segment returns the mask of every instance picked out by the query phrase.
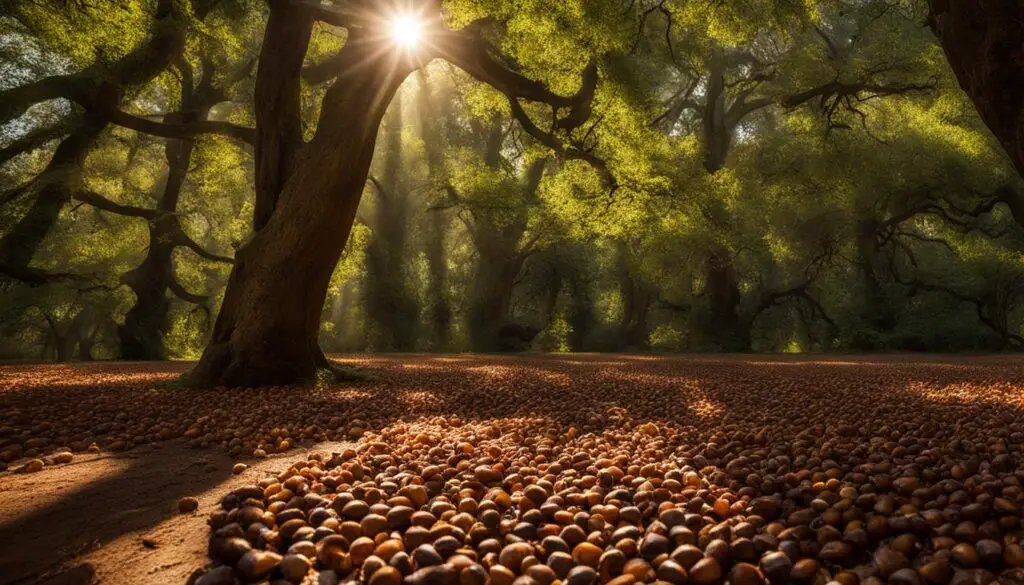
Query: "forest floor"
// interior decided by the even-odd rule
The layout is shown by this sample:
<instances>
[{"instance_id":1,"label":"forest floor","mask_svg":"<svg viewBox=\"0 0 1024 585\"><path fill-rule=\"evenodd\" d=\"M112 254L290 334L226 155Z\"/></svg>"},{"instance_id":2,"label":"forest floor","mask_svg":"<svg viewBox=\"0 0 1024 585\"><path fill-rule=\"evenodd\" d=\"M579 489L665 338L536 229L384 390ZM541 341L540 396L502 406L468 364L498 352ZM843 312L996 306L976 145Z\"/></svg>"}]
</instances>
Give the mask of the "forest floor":
<instances>
[{"instance_id":1,"label":"forest floor","mask_svg":"<svg viewBox=\"0 0 1024 585\"><path fill-rule=\"evenodd\" d=\"M325 494L375 473L427 485L433 498L459 477L470 509L513 505L525 513L535 496L523 484L541 485L540 502L585 505L577 496L597 489L624 512L631 502L643 516L640 526L650 532L655 516L668 537L667 501L704 516L684 520L703 548L722 531L708 522L752 526L759 554L773 548L819 560L811 570L829 574L866 565L857 577L914 583L896 571L911 566L927 579L929 562L942 560L961 582L978 582L1024 563L1019 544L1024 454L1024 361L1015 357L870 356L866 357L563 355L339 356L339 362L367 370L369 380L312 388L190 390L169 384L189 363L0 364L0 493L0 584L185 583L194 571L208 565L209 517L217 528L236 517L217 512L223 496L271 476L306 475ZM733 540L733 556L708 570L708 558L690 566L691 582L719 583L731 565L738 572L742 556ZM894 518L901 514L925 519L911 546L895 537L911 530ZM776 539L783 526L814 530L794 536L802 548L789 550ZM497 485L512 492L510 503L471 491ZM883 544L906 557L893 565L877 554ZM658 567L665 561L642 550L658 535L646 535L639 554ZM198 511L179 513L180 499L197 497ZM404 489L390 511L418 498ZM956 544L977 544L973 562ZM854 548L825 547L839 535ZM280 485L269 490L265 508L277 512L272 505ZM611 517L612 511L593 505L589 513ZM689 538L673 528L673 547ZM776 570L761 559L760 573ZM785 518L777 530L764 523ZM982 540L1000 544L998 555ZM57 454L74 450L70 463ZM309 486L290 484L299 495ZM773 493L774 504L756 496Z\"/></svg>"}]
</instances>

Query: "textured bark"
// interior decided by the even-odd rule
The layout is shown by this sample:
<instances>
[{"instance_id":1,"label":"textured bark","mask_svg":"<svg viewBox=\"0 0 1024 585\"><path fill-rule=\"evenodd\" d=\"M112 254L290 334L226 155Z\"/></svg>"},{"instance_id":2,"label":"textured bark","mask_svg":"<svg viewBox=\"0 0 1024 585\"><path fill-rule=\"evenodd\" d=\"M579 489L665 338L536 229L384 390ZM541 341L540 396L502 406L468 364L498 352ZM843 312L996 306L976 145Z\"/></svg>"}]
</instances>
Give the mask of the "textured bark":
<instances>
[{"instance_id":1,"label":"textured bark","mask_svg":"<svg viewBox=\"0 0 1024 585\"><path fill-rule=\"evenodd\" d=\"M729 124L726 118L725 85L725 78L722 64L719 60L715 60L708 78L708 85L705 105L702 112L703 132L702 136L704 144L705 158L705 168L710 173L715 173L723 167L730 148L735 127Z\"/></svg>"},{"instance_id":2,"label":"textured bark","mask_svg":"<svg viewBox=\"0 0 1024 585\"><path fill-rule=\"evenodd\" d=\"M928 0L931 10L930 27L936 35L961 86L973 101L982 119L999 140L1020 174L1024 178L1024 40L1024 4L1019 0Z\"/></svg>"},{"instance_id":3,"label":"textured bark","mask_svg":"<svg viewBox=\"0 0 1024 585\"><path fill-rule=\"evenodd\" d=\"M266 27L255 87L255 105L257 128L257 143L255 151L256 189L253 225L256 232L264 227L275 210L278 197L294 168L297 154L303 142L301 119L301 69L312 28L312 20L300 11L289 8L284 1L276 0L271 3L272 10Z\"/></svg>"},{"instance_id":4,"label":"textured bark","mask_svg":"<svg viewBox=\"0 0 1024 585\"><path fill-rule=\"evenodd\" d=\"M385 111L402 81L412 72L412 65L394 62L395 57L373 44L351 36L342 54L339 78L326 93L317 132L313 140L299 151L267 224L238 252L212 338L190 378L201 385L253 386L286 384L313 379L321 353L317 341L322 310L330 278L348 238L372 159L377 132ZM264 46L264 53L279 49L273 46Z\"/></svg>"}]
</instances>

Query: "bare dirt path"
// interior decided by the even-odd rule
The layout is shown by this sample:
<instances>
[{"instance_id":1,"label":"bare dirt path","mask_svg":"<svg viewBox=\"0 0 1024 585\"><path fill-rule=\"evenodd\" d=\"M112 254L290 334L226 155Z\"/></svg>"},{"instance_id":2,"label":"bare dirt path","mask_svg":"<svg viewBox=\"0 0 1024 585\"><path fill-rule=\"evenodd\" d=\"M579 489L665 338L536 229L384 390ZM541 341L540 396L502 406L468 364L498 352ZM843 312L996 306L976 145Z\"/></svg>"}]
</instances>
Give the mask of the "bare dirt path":
<instances>
[{"instance_id":1,"label":"bare dirt path","mask_svg":"<svg viewBox=\"0 0 1024 585\"><path fill-rule=\"evenodd\" d=\"M251 466L239 475L232 475L232 468L238 461L219 449L196 450L177 440L139 447L126 453L81 456L74 462L31 474L3 474L0 481L0 584L40 583L72 585L165 583L184 584L195 569L206 564L207 518L225 492L287 467L286 461L303 455L306 449L247 463ZM180 514L176 508L180 497L197 496L200 508L194 513ZM345 447L340 443L323 443L317 449L328 450Z\"/></svg>"}]
</instances>

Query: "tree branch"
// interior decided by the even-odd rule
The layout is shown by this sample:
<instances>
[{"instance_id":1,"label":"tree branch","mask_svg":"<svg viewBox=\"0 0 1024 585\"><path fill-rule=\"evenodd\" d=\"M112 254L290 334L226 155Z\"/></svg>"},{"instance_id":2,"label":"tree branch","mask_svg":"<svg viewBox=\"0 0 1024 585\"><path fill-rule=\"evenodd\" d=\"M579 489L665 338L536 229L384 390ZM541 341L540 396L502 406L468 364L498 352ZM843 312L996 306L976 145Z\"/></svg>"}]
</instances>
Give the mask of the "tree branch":
<instances>
[{"instance_id":1,"label":"tree branch","mask_svg":"<svg viewBox=\"0 0 1024 585\"><path fill-rule=\"evenodd\" d=\"M0 208L20 198L29 192L31 187L36 183L38 176L23 184L0 193Z\"/></svg>"},{"instance_id":2,"label":"tree branch","mask_svg":"<svg viewBox=\"0 0 1024 585\"><path fill-rule=\"evenodd\" d=\"M75 96L81 97L83 92L81 86L83 82L79 76L71 75L58 75L44 78L34 82L16 87L0 92L0 126L24 114L29 108L38 103L60 98L74 99Z\"/></svg>"},{"instance_id":3,"label":"tree branch","mask_svg":"<svg viewBox=\"0 0 1024 585\"><path fill-rule=\"evenodd\" d=\"M565 146L554 134L540 129L531 119L516 99L509 97L509 103L512 114L526 132L560 156L567 159L581 160L589 164L601 177L604 183L614 191L618 188L617 180L608 168L604 160L586 151L572 147Z\"/></svg>"},{"instance_id":4,"label":"tree branch","mask_svg":"<svg viewBox=\"0 0 1024 585\"><path fill-rule=\"evenodd\" d=\"M38 287L55 281L64 280L79 280L84 278L83 276L70 273L56 272L51 272L29 267L16 266L0 261L0 274L19 281L31 287Z\"/></svg>"},{"instance_id":5,"label":"tree branch","mask_svg":"<svg viewBox=\"0 0 1024 585\"><path fill-rule=\"evenodd\" d=\"M198 305L204 305L208 301L210 297L205 295L197 295L189 292L180 284L176 278L172 276L168 282L168 287L175 296L187 302Z\"/></svg>"},{"instance_id":6,"label":"tree branch","mask_svg":"<svg viewBox=\"0 0 1024 585\"><path fill-rule=\"evenodd\" d=\"M49 142L62 137L73 131L81 121L76 115L48 126L37 127L27 134L16 140L4 148L0 150L0 165L4 164L11 159L23 153L34 151Z\"/></svg>"},{"instance_id":7,"label":"tree branch","mask_svg":"<svg viewBox=\"0 0 1024 585\"><path fill-rule=\"evenodd\" d=\"M854 105L854 101L859 103L885 96L897 95L920 91L933 91L937 86L937 81L933 80L926 84L888 85L872 83L843 83L837 80L783 98L780 103L787 109L792 109L813 99L819 99L819 109L827 118L831 128L838 128L849 127L840 123L833 122L833 117L840 107L849 112L858 114L864 124L866 115Z\"/></svg>"},{"instance_id":8,"label":"tree branch","mask_svg":"<svg viewBox=\"0 0 1024 585\"><path fill-rule=\"evenodd\" d=\"M355 28L364 27L371 22L374 14L365 10L361 10L346 3L338 5L326 5L317 0L272 0L272 4L276 3L286 5L293 13L304 13L307 18L343 28Z\"/></svg>"},{"instance_id":9,"label":"tree branch","mask_svg":"<svg viewBox=\"0 0 1024 585\"><path fill-rule=\"evenodd\" d=\"M380 199L386 202L390 199L390 193L374 175L370 175L369 180L375 188L377 192Z\"/></svg>"},{"instance_id":10,"label":"tree branch","mask_svg":"<svg viewBox=\"0 0 1024 585\"><path fill-rule=\"evenodd\" d=\"M301 75L303 59L306 54L312 31L312 20L308 11L320 6L319 1L273 0L259 58L255 89L256 147L255 151L256 193L253 226L258 232L270 219L277 204L277 198L292 170L297 152L303 144L303 133L301 113ZM308 10L302 11L291 8L296 4L305 5Z\"/></svg>"},{"instance_id":11,"label":"tree branch","mask_svg":"<svg viewBox=\"0 0 1024 585\"><path fill-rule=\"evenodd\" d=\"M210 261L233 264L235 259L229 257L217 255L208 251L186 234L180 224L176 221L176 228L172 240L175 246L179 246L187 248L191 250L201 257Z\"/></svg>"},{"instance_id":12,"label":"tree branch","mask_svg":"<svg viewBox=\"0 0 1024 585\"><path fill-rule=\"evenodd\" d=\"M115 109L107 109L103 114L114 124L146 134L173 139L186 139L208 133L233 137L251 145L256 145L256 129L240 126L229 122L201 120L184 124L171 124L150 120Z\"/></svg>"},{"instance_id":13,"label":"tree branch","mask_svg":"<svg viewBox=\"0 0 1024 585\"><path fill-rule=\"evenodd\" d=\"M157 218L160 212L154 209L150 209L120 204L110 200L100 194L90 191L80 191L74 194L73 198L77 200L102 210L125 216L144 218L148 220L153 220Z\"/></svg>"}]
</instances>

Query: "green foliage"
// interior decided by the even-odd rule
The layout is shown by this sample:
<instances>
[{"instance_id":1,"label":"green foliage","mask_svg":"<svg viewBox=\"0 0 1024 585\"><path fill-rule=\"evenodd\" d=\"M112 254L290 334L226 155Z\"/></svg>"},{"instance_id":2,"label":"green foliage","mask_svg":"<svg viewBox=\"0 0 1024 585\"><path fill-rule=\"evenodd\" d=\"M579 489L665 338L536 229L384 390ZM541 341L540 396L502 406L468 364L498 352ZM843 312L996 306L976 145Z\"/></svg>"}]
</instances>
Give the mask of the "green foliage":
<instances>
[{"instance_id":1,"label":"green foliage","mask_svg":"<svg viewBox=\"0 0 1024 585\"><path fill-rule=\"evenodd\" d=\"M371 173L391 194L368 185L341 261L332 276L322 318L320 344L328 351L399 349L455 351L525 346L544 351L683 351L996 350L1023 346L1024 205L1015 209L1005 189L1024 195L1024 186L950 73L942 52L923 24L927 9L922 0L750 0L739 2L588 0L448 0L445 11L453 28L478 27L509 67L564 96L577 92L587 63L596 62L600 78L587 122L556 137L576 153L556 152L524 131L505 94L438 60L406 82L384 120ZM255 67L268 10L261 0L225 0L200 19L190 1L174 0L171 21L156 20L157 0L73 2L55 8L44 2L13 0L0 4L0 92L52 75L87 71L100 80L171 25L184 33L184 52L162 71L124 90L123 110L155 121L182 108L182 86L207 74L224 93L208 118L252 127ZM0 280L0 356L70 359L59 340L78 338L94 358L119 355L118 330L137 300L127 282L146 257L153 220L103 209L71 196L31 260L33 268L70 276L36 288ZM160 204L169 172L167 140L108 125L80 166L43 173L64 131L0 164L0 235L12 233L48 185L63 181L119 205L154 211ZM197 137L179 200L170 212L197 246L230 257L252 236L254 149L226 136ZM169 268L180 287L203 300L184 300L170 290L162 346L172 359L195 359L203 350L231 268L178 245ZM77 125L82 108L56 99L36 105L0 129L0 148L57 124ZM303 65L323 64L349 41L345 29L317 23ZM304 138L313 138L326 85L301 86ZM548 106L522 100L523 110L538 127L547 128L553 113ZM415 333L412 345L394 342L398 327Z\"/></svg>"}]
</instances>

